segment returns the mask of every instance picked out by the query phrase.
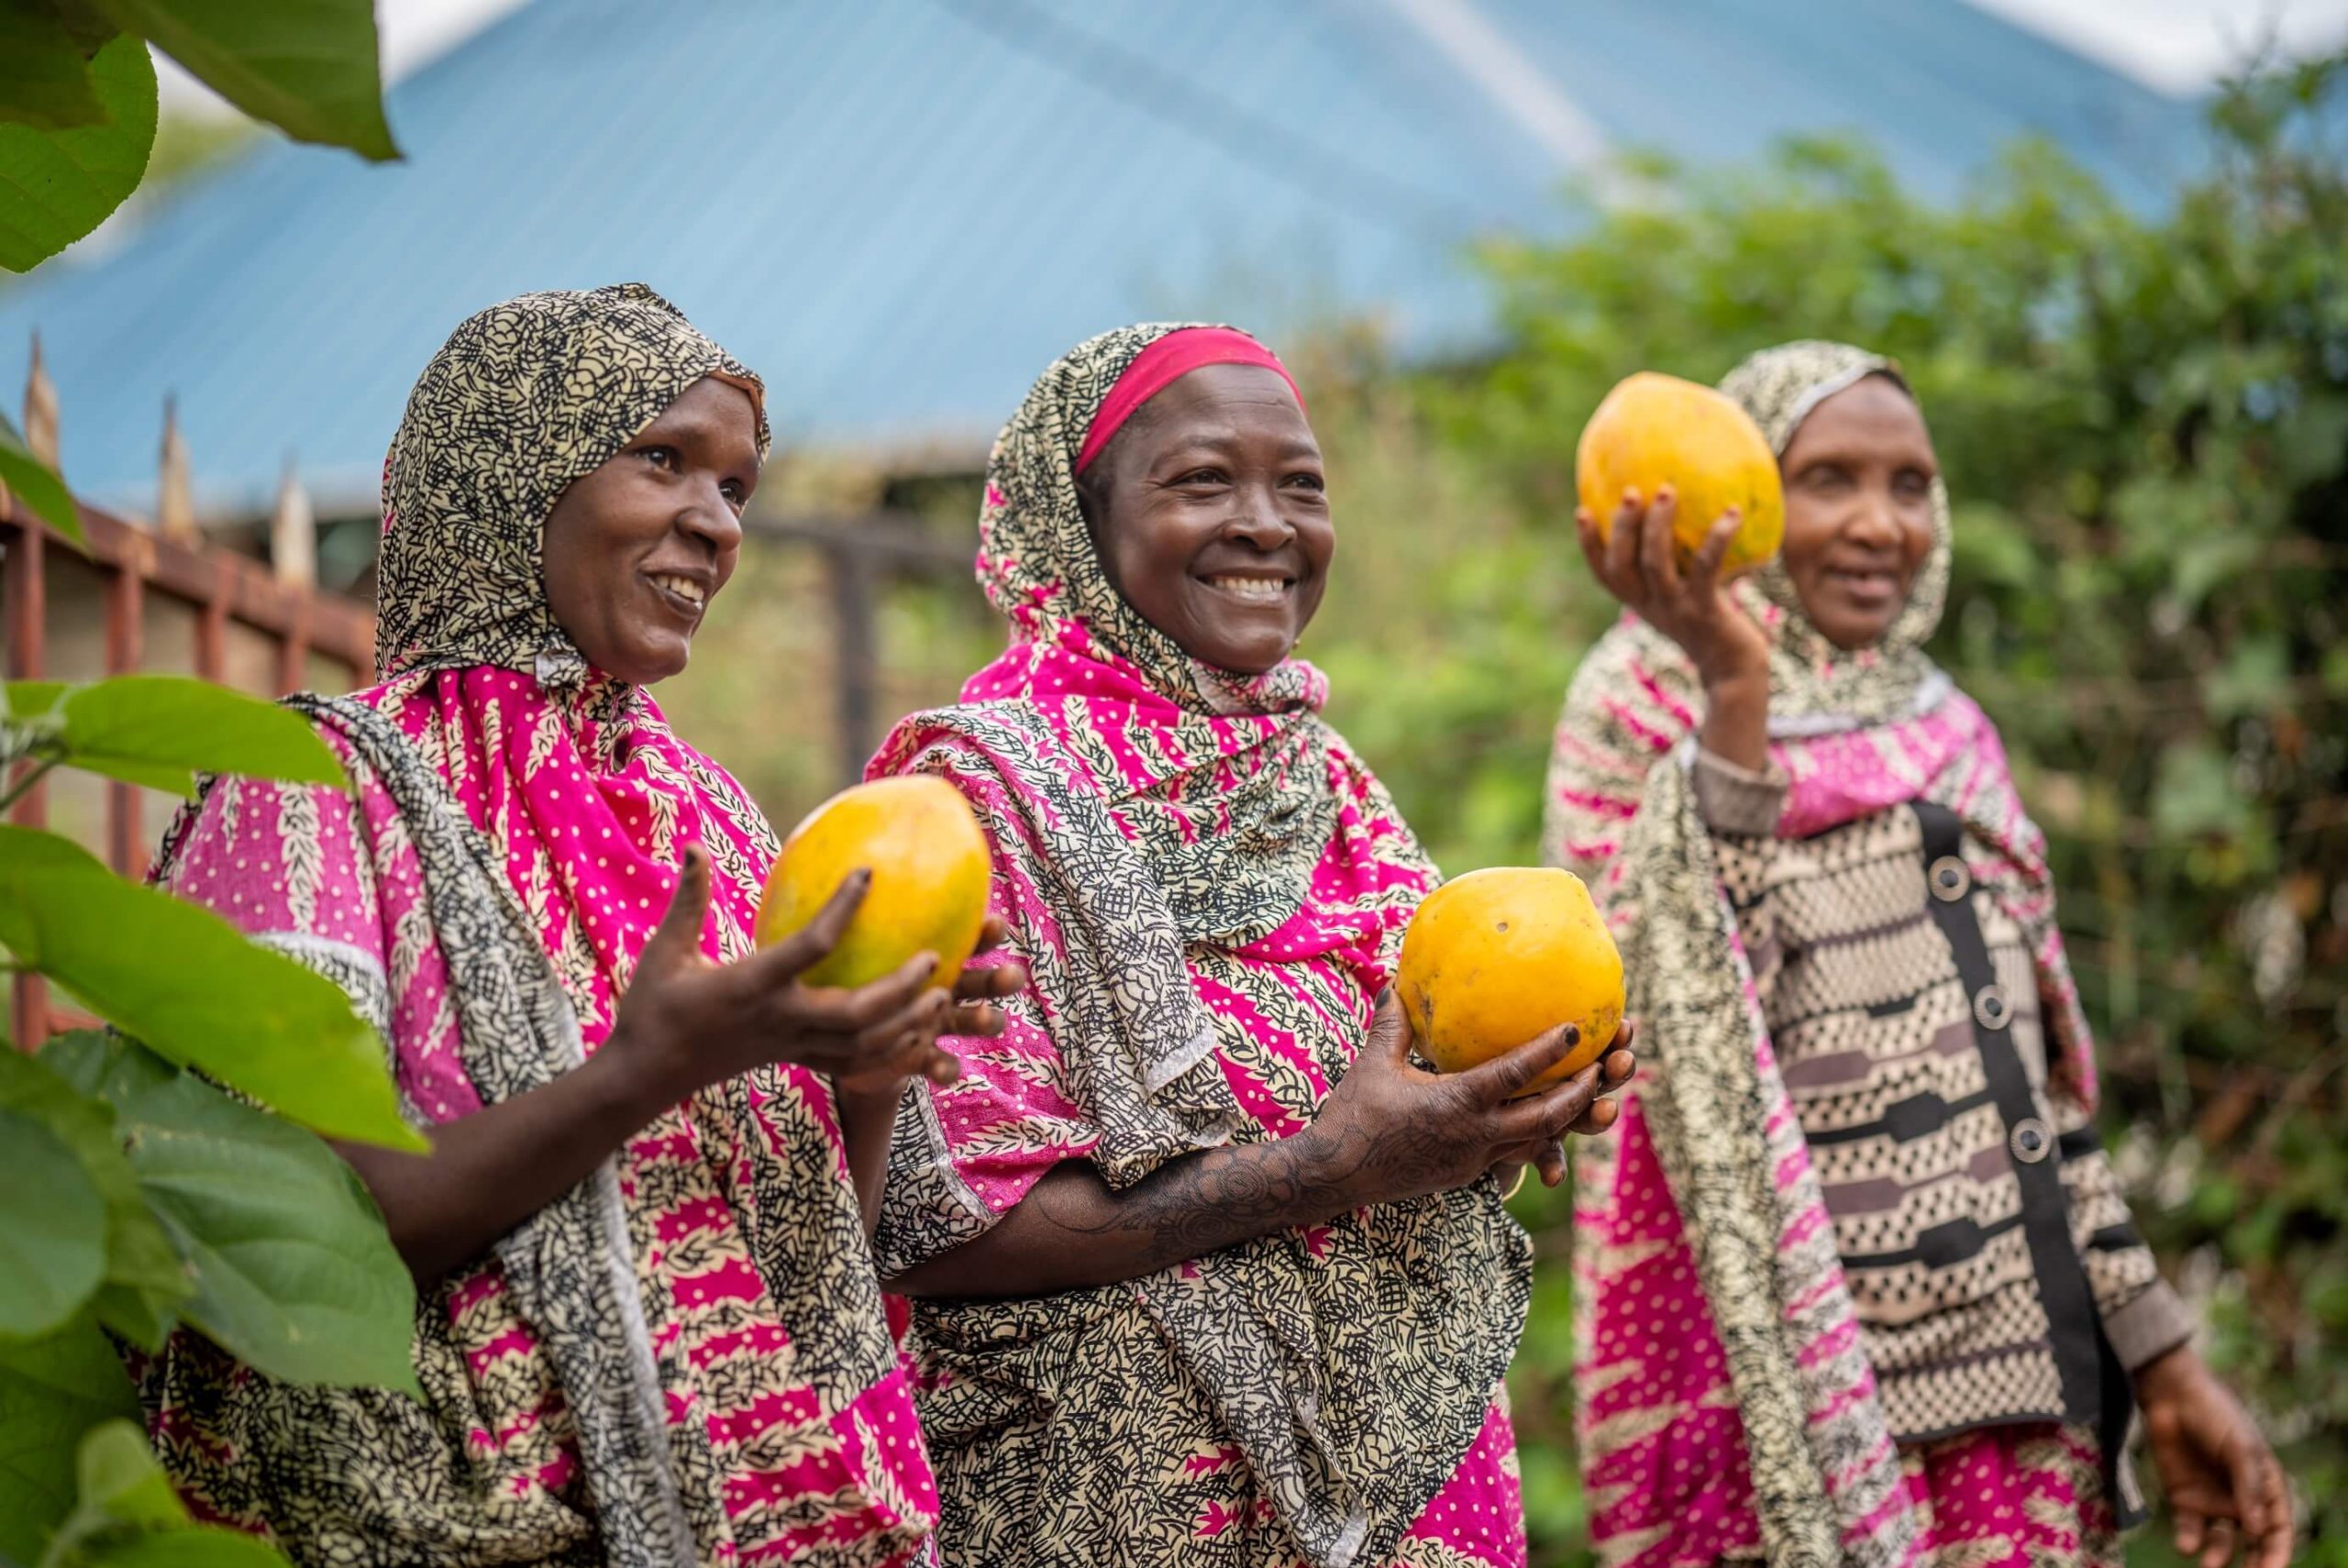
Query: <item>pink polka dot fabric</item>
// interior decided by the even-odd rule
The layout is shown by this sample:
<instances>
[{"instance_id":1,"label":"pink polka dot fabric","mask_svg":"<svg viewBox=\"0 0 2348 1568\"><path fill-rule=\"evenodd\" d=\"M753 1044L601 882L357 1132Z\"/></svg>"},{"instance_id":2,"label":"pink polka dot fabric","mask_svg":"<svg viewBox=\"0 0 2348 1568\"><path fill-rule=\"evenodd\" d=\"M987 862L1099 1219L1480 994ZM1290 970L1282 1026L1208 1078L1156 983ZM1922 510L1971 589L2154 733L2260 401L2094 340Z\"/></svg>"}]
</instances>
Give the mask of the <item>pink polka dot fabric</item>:
<instances>
[{"instance_id":1,"label":"pink polka dot fabric","mask_svg":"<svg viewBox=\"0 0 2348 1568\"><path fill-rule=\"evenodd\" d=\"M709 1492L687 1497L705 1563L926 1562L936 1502L906 1371L882 1324L826 1082L787 1064L695 1096L635 1133L617 1154L647 1320L688 1493L703 1475ZM773 834L729 776L672 735L648 694L605 685L558 698L518 671L480 666L404 676L363 693L433 765L500 866L565 987L590 1053L606 1041L637 956L668 905L685 845L702 845L713 860L713 900L701 946L714 962L748 953L761 882L775 850ZM328 951L381 983L390 1056L403 1097L426 1122L447 1123L482 1110L449 995L449 971L425 900L424 873L398 809L374 776L346 753L356 791L221 780L182 838L171 886L300 956ZM472 1265L425 1297L460 1353L467 1505L552 1542L593 1514L561 1396L534 1327L518 1314L498 1263ZM860 1293L847 1286L859 1270L880 1356L857 1373L832 1322ZM165 1404L156 1419L182 1453L232 1447L195 1407ZM210 1515L259 1529L270 1521L213 1507ZM203 1467L191 1462L181 1481L200 1501Z\"/></svg>"}]
</instances>

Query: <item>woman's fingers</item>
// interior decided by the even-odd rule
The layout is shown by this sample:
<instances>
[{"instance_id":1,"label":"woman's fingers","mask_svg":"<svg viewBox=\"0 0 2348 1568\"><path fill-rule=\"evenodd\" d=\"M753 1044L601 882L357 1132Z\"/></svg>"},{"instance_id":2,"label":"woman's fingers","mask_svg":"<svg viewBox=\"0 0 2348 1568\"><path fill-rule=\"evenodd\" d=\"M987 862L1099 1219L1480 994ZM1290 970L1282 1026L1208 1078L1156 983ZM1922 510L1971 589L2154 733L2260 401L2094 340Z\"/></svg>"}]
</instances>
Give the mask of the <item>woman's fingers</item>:
<instances>
[{"instance_id":1,"label":"woman's fingers","mask_svg":"<svg viewBox=\"0 0 2348 1568\"><path fill-rule=\"evenodd\" d=\"M2179 1555L2190 1559L2199 1552L2204 1543L2205 1532L2203 1517L2197 1509L2184 1507L2175 1507L2175 1546Z\"/></svg>"},{"instance_id":2,"label":"woman's fingers","mask_svg":"<svg viewBox=\"0 0 2348 1568\"><path fill-rule=\"evenodd\" d=\"M678 882L660 921L640 954L636 971L637 976L661 974L685 962L699 952L702 931L710 897L709 856L698 845L686 847L680 865Z\"/></svg>"},{"instance_id":3,"label":"woman's fingers","mask_svg":"<svg viewBox=\"0 0 2348 1568\"><path fill-rule=\"evenodd\" d=\"M1554 1189L1564 1181L1567 1172L1567 1163L1562 1141L1551 1141L1543 1145L1536 1158L1536 1165L1545 1187Z\"/></svg>"},{"instance_id":4,"label":"woman's fingers","mask_svg":"<svg viewBox=\"0 0 2348 1568\"><path fill-rule=\"evenodd\" d=\"M761 988L788 981L828 955L837 944L869 889L871 874L868 868L858 867L849 872L813 921L783 941L743 961L737 967L744 969Z\"/></svg>"},{"instance_id":5,"label":"woman's fingers","mask_svg":"<svg viewBox=\"0 0 2348 1568\"><path fill-rule=\"evenodd\" d=\"M1568 1021L1502 1055L1457 1075L1457 1081L1483 1103L1495 1105L1509 1099L1567 1056L1579 1043L1578 1027Z\"/></svg>"},{"instance_id":6,"label":"woman's fingers","mask_svg":"<svg viewBox=\"0 0 2348 1568\"><path fill-rule=\"evenodd\" d=\"M1715 522L1701 547L1694 557L1688 579L1688 586L1692 592L1709 597L1719 585L1722 562L1741 525L1741 509L1732 506L1724 511Z\"/></svg>"},{"instance_id":7,"label":"woman's fingers","mask_svg":"<svg viewBox=\"0 0 2348 1568\"><path fill-rule=\"evenodd\" d=\"M1414 1041L1410 1023L1396 990L1390 985L1380 992L1365 1043L1357 1059L1381 1060L1396 1067L1407 1067Z\"/></svg>"},{"instance_id":8,"label":"woman's fingers","mask_svg":"<svg viewBox=\"0 0 2348 1568\"><path fill-rule=\"evenodd\" d=\"M2265 1495L2269 1504L2266 1525L2257 1548L2255 1568L2287 1568L2294 1542L2295 1524L2287 1485L2278 1459L2270 1449L2263 1452L2261 1468L2263 1472Z\"/></svg>"},{"instance_id":9,"label":"woman's fingers","mask_svg":"<svg viewBox=\"0 0 2348 1568\"><path fill-rule=\"evenodd\" d=\"M983 1002L963 1002L957 1005L939 1032L945 1035L981 1038L992 1038L1001 1035L1007 1026L1008 1015L1003 1009Z\"/></svg>"},{"instance_id":10,"label":"woman's fingers","mask_svg":"<svg viewBox=\"0 0 2348 1568\"><path fill-rule=\"evenodd\" d=\"M1012 960L985 966L966 966L957 977L953 989L954 997L962 1001L979 1001L1012 996L1024 988L1030 977L1025 964Z\"/></svg>"},{"instance_id":11,"label":"woman's fingers","mask_svg":"<svg viewBox=\"0 0 2348 1568\"><path fill-rule=\"evenodd\" d=\"M1599 1099L1574 1123L1570 1131L1578 1135L1589 1136L1601 1135L1610 1130L1619 1119L1621 1111L1620 1102L1611 1099Z\"/></svg>"},{"instance_id":12,"label":"woman's fingers","mask_svg":"<svg viewBox=\"0 0 2348 1568\"><path fill-rule=\"evenodd\" d=\"M1634 596L1640 582L1636 564L1645 510L1644 500L1635 489L1625 489L1620 499L1606 537L1604 579L1621 598Z\"/></svg>"},{"instance_id":13,"label":"woman's fingers","mask_svg":"<svg viewBox=\"0 0 2348 1568\"><path fill-rule=\"evenodd\" d=\"M2225 1568L2234 1555L2236 1527L2232 1519L2217 1517L2210 1521L2207 1543L2198 1559L2202 1568Z\"/></svg>"},{"instance_id":14,"label":"woman's fingers","mask_svg":"<svg viewBox=\"0 0 2348 1568\"><path fill-rule=\"evenodd\" d=\"M1675 599L1681 593L1682 582L1677 561L1677 494L1670 486L1660 487L1654 502L1647 510L1640 534L1639 567L1650 594L1658 599Z\"/></svg>"}]
</instances>

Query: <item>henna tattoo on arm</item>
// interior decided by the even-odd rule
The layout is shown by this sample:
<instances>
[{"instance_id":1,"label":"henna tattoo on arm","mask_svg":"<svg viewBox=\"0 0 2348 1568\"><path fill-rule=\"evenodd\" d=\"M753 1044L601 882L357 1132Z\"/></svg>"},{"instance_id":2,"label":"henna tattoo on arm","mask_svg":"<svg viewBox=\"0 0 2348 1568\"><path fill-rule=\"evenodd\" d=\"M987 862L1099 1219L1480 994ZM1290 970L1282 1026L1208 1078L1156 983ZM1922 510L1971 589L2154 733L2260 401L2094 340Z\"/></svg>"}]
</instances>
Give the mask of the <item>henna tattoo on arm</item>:
<instances>
[{"instance_id":1,"label":"henna tattoo on arm","mask_svg":"<svg viewBox=\"0 0 2348 1568\"><path fill-rule=\"evenodd\" d=\"M1129 1188L1113 1191L1087 1162L1070 1161L1052 1171L989 1232L891 1281L890 1288L918 1297L1030 1296L1123 1282L1265 1235L1324 1221L1356 1209L1458 1185L1479 1170L1471 1154L1431 1126L1397 1128L1376 1139L1361 1129L1325 1130L1317 1126L1290 1138L1210 1150L1172 1162Z\"/></svg>"}]
</instances>

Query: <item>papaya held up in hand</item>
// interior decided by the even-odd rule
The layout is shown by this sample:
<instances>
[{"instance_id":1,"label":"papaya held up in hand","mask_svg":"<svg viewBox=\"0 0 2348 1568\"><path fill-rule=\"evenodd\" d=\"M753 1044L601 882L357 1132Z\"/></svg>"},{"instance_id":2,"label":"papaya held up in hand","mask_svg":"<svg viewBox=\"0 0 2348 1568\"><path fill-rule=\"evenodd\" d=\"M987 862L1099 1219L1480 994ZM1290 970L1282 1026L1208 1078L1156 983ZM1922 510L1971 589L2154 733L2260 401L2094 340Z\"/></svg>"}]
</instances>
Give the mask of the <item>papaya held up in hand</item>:
<instances>
[{"instance_id":1,"label":"papaya held up in hand","mask_svg":"<svg viewBox=\"0 0 2348 1568\"><path fill-rule=\"evenodd\" d=\"M761 947L778 943L812 922L844 878L859 867L870 870L871 883L845 933L830 953L798 977L806 986L856 988L891 973L918 953L932 952L938 960L930 986L950 988L977 946L988 907L991 857L984 836L960 791L938 778L918 775L880 779L850 788L819 806L791 833L766 883L755 933Z\"/></svg>"},{"instance_id":2,"label":"papaya held up in hand","mask_svg":"<svg viewBox=\"0 0 2348 1568\"><path fill-rule=\"evenodd\" d=\"M1570 1077L1601 1056L1615 1038L1624 1008L1623 969L1617 946L1580 878L1561 869L1493 868L1468 873L1445 884L1422 902L1404 935L1396 985L1421 1049L1438 1069L1454 1073L1479 1065L1568 1021L1578 1027L1579 1044L1519 1094L1518 1099Z\"/></svg>"},{"instance_id":3,"label":"papaya held up in hand","mask_svg":"<svg viewBox=\"0 0 2348 1568\"><path fill-rule=\"evenodd\" d=\"M1742 521L1722 563L1724 579L1767 561L1779 549L1784 529L1784 503L1778 465L1762 433L1738 403L1711 388L1663 374L1642 371L1623 381L1606 396L1583 429L1577 452L1577 498L1605 537L1626 490L1651 502L1666 485L1677 492L1676 543L1683 569L1726 510L1737 508Z\"/></svg>"}]
</instances>

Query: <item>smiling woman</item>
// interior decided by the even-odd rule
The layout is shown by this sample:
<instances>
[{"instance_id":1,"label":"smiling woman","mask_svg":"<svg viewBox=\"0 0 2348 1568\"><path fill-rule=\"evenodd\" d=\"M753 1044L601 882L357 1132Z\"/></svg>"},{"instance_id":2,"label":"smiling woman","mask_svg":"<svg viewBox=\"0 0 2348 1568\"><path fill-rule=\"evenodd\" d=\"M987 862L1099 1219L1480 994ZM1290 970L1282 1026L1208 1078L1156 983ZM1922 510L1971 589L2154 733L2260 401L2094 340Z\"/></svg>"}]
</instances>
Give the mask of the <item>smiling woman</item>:
<instances>
[{"instance_id":1,"label":"smiling woman","mask_svg":"<svg viewBox=\"0 0 2348 1568\"><path fill-rule=\"evenodd\" d=\"M1925 656L1950 573L1951 521L1924 414L1895 364L1851 346L1801 341L1754 355L1724 381L1778 451L1788 510L1782 558L1735 582L1721 575L1729 518L1684 571L1673 555L1673 497L1625 497L1608 536L1578 517L1589 564L1632 611L1583 660L1558 726L1548 806L1551 856L1589 881L1622 936L1632 990L1665 1044L1625 1103L1623 1137L1577 1170L1577 1380L1592 1535L1605 1562L1670 1568L1755 1557L1882 1568L1922 1561L2003 1568L2122 1562L2119 1532L2140 1510L2124 1446L2139 1406L2170 1505L2206 1568L2222 1568L2240 1540L2259 1568L2281 1568L2291 1549L2290 1508L2273 1452L2191 1348L2192 1321L2138 1234L2094 1126L2094 1049L2058 932L2044 841L2023 810L1995 726Z\"/></svg>"},{"instance_id":2,"label":"smiling woman","mask_svg":"<svg viewBox=\"0 0 2348 1568\"><path fill-rule=\"evenodd\" d=\"M941 1027L987 1037L1002 1021L982 999L1020 983L1016 966L962 979L962 1008L925 986L934 955L855 992L809 988L797 977L837 939L863 887L854 875L806 932L753 953L753 914L776 838L730 776L670 732L646 687L684 668L705 605L730 577L767 443L762 384L647 288L526 294L462 323L417 381L386 467L377 686L342 699L294 699L348 764L353 792L219 781L173 827L159 877L342 984L378 1028L429 1158L346 1149L420 1286L415 1356L425 1399L282 1386L183 1338L144 1370L158 1452L202 1516L267 1534L305 1564L676 1564L795 1559L818 1538L829 1561L871 1568L925 1558L934 1507L923 1446L865 1244L893 1112L909 1074L956 1070L933 1043Z\"/></svg>"},{"instance_id":3,"label":"smiling woman","mask_svg":"<svg viewBox=\"0 0 2348 1568\"><path fill-rule=\"evenodd\" d=\"M1135 1565L1516 1568L1525 1550L1501 1379L1526 1309L1530 1249L1490 1173L1526 1161L1562 1176L1561 1135L1607 1128L1628 1049L1550 1090L1510 1100L1575 1042L1567 1027L1472 1072L1437 1078L1412 1065L1409 1025L1385 991L1403 928L1434 872L1374 775L1318 715L1326 682L1292 651L1321 601L1336 539L1318 447L1293 382L1268 349L1232 329L1146 325L1087 341L1045 370L996 447L980 519L980 580L1012 625L1006 653L966 683L963 704L903 721L872 771L936 773L963 790L992 839L996 905L1038 977L999 1039L953 1039L964 1077L918 1089L901 1113L876 1250L897 1287L914 1297L923 1418L940 1480L940 1555L957 1568L1079 1562Z\"/></svg>"}]
</instances>

